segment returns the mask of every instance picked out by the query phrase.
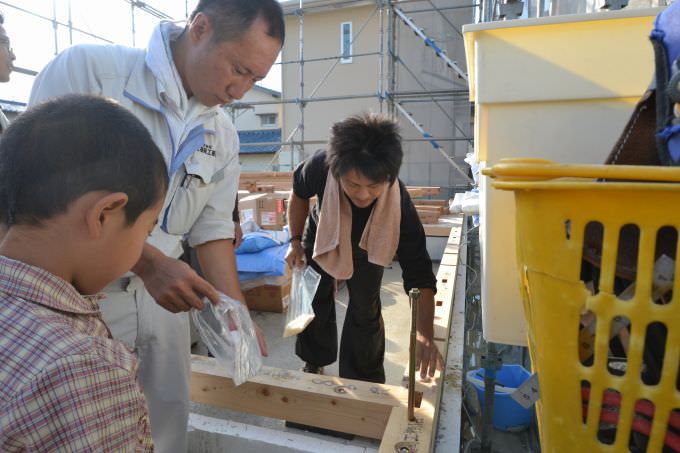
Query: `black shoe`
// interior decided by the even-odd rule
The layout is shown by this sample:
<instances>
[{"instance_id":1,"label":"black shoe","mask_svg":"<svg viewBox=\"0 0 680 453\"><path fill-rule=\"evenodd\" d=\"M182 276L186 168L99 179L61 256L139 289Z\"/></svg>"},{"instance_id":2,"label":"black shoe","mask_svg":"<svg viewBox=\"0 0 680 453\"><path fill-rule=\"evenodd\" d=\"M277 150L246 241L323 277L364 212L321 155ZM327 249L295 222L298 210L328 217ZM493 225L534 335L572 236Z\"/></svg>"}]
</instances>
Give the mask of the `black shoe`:
<instances>
[{"instance_id":1,"label":"black shoe","mask_svg":"<svg viewBox=\"0 0 680 453\"><path fill-rule=\"evenodd\" d=\"M306 362L303 368L302 369L303 372L313 374L318 374L322 375L324 370L324 366L319 366Z\"/></svg>"}]
</instances>

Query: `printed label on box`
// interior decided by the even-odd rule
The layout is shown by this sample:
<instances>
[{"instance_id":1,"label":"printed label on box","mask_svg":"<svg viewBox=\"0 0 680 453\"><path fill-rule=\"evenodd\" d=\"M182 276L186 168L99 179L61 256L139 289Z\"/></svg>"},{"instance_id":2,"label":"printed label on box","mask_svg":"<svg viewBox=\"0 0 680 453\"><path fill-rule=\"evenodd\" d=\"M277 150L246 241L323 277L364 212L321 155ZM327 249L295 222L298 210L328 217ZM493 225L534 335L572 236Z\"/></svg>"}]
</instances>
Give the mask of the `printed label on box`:
<instances>
[{"instance_id":1,"label":"printed label on box","mask_svg":"<svg viewBox=\"0 0 680 453\"><path fill-rule=\"evenodd\" d=\"M269 226L270 225L276 225L277 223L277 213L275 212L261 212L260 216L261 218L261 225L265 226L265 225Z\"/></svg>"},{"instance_id":2,"label":"printed label on box","mask_svg":"<svg viewBox=\"0 0 680 453\"><path fill-rule=\"evenodd\" d=\"M526 409L530 408L540 398L538 379L537 373L535 373L511 394L512 399Z\"/></svg>"},{"instance_id":3,"label":"printed label on box","mask_svg":"<svg viewBox=\"0 0 680 453\"><path fill-rule=\"evenodd\" d=\"M254 211L251 207L250 209L242 209L240 212L240 221L243 222L254 220Z\"/></svg>"}]
</instances>

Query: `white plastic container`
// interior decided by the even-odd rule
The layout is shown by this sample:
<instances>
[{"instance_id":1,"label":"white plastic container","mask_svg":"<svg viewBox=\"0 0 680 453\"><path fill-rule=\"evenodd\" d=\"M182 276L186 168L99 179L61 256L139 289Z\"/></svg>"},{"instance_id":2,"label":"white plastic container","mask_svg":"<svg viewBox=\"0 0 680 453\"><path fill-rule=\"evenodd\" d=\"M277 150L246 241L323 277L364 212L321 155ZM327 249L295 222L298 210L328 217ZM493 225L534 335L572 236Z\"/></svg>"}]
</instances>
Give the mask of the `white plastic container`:
<instances>
[{"instance_id":1,"label":"white plastic container","mask_svg":"<svg viewBox=\"0 0 680 453\"><path fill-rule=\"evenodd\" d=\"M471 100L475 102L475 155L480 165L492 165L507 157L538 157L568 163L603 163L628 119L636 102L651 82L653 74L653 50L648 38L654 18L662 9L652 8L476 24L464 26ZM514 200L512 194L493 190L483 176L480 185L483 327L487 341L519 345L526 344L526 330L516 271L515 253Z\"/></svg>"}]
</instances>

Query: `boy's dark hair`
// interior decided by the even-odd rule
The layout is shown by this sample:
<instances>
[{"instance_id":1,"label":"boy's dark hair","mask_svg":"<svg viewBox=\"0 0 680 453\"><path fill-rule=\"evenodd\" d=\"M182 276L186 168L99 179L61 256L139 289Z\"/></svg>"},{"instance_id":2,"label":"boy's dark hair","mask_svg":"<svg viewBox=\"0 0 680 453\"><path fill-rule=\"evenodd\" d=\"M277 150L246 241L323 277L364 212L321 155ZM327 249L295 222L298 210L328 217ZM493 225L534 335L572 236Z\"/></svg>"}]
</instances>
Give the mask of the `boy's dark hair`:
<instances>
[{"instance_id":1,"label":"boy's dark hair","mask_svg":"<svg viewBox=\"0 0 680 453\"><path fill-rule=\"evenodd\" d=\"M188 19L192 22L198 12L202 12L210 18L214 33L213 41L217 43L239 40L256 19L260 16L268 26L267 34L276 39L283 45L285 38L285 29L282 8L277 0L200 0L198 4Z\"/></svg>"},{"instance_id":2,"label":"boy's dark hair","mask_svg":"<svg viewBox=\"0 0 680 453\"><path fill-rule=\"evenodd\" d=\"M327 163L332 174L337 178L351 170L355 170L374 182L392 182L397 178L402 161L403 153L398 124L384 115L378 114L363 114L350 117L333 125L327 153Z\"/></svg>"},{"instance_id":3,"label":"boy's dark hair","mask_svg":"<svg viewBox=\"0 0 680 453\"><path fill-rule=\"evenodd\" d=\"M67 95L44 103L29 109L15 120L4 132L0 141L0 217L7 226L20 224L39 225L44 221L64 212L73 201L91 191L125 192L129 199L125 207L126 220L130 225L143 212L163 198L168 184L167 168L163 157L146 128L134 115L112 100L90 95Z\"/></svg>"}]
</instances>

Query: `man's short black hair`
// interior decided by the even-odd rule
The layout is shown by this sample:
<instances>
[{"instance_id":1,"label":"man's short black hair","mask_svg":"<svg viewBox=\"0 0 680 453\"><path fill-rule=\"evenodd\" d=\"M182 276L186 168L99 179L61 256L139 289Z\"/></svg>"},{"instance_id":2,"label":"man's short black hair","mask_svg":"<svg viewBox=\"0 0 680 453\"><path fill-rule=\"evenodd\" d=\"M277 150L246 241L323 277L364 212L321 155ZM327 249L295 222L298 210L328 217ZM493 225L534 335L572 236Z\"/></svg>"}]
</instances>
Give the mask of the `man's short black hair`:
<instances>
[{"instance_id":1,"label":"man's short black hair","mask_svg":"<svg viewBox=\"0 0 680 453\"><path fill-rule=\"evenodd\" d=\"M285 29L282 9L278 1L274 0L200 0L198 4L188 19L192 22L198 12L202 12L210 18L214 33L213 41L217 42L234 41L240 39L258 17L263 19L267 25L267 34L276 39L283 45L285 38Z\"/></svg>"},{"instance_id":2,"label":"man's short black hair","mask_svg":"<svg viewBox=\"0 0 680 453\"><path fill-rule=\"evenodd\" d=\"M0 141L0 215L6 226L22 224L39 225L44 221L64 212L73 201L91 191L124 192L129 198L125 207L126 221L131 225L141 214L163 198L168 184L167 168L162 155L145 126L131 113L111 99L88 95L69 95L51 100L29 109L15 120L4 132Z\"/></svg>"},{"instance_id":3,"label":"man's short black hair","mask_svg":"<svg viewBox=\"0 0 680 453\"><path fill-rule=\"evenodd\" d=\"M398 176L403 157L399 128L396 122L381 114L364 114L350 117L333 125L327 153L327 163L333 175L338 178L350 171L355 170L376 183L385 182L393 182Z\"/></svg>"}]
</instances>

